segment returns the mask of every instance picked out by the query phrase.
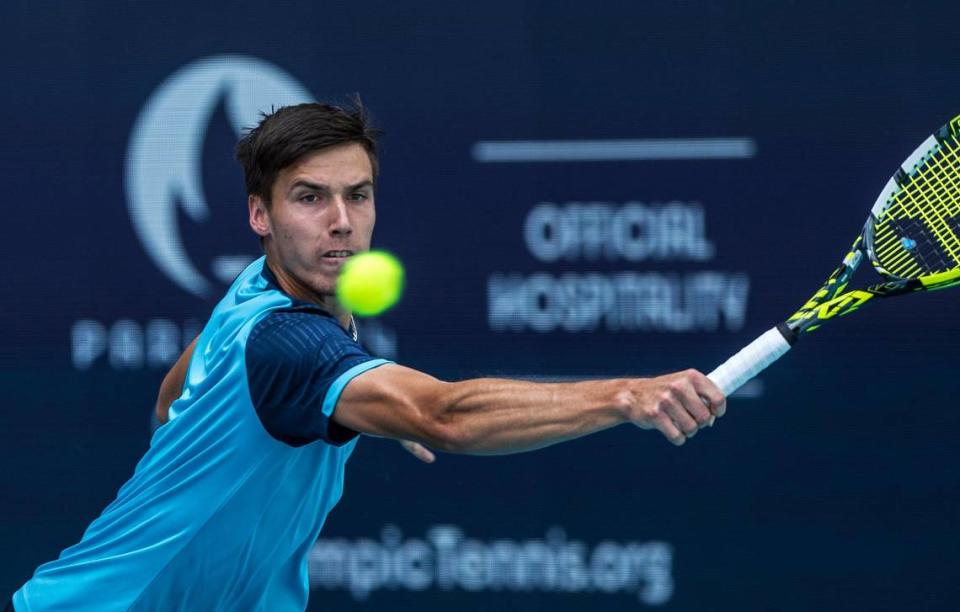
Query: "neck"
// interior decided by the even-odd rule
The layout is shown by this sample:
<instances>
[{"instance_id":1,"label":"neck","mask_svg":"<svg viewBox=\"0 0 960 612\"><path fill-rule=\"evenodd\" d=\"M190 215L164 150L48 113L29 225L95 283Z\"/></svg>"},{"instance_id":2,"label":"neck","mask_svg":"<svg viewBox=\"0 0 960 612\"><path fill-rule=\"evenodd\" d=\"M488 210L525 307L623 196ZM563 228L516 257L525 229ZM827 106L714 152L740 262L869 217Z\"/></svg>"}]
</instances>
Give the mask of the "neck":
<instances>
[{"instance_id":1,"label":"neck","mask_svg":"<svg viewBox=\"0 0 960 612\"><path fill-rule=\"evenodd\" d=\"M289 274L267 254L266 264L275 277L280 288L283 292L299 300L315 304L334 315L344 329L350 329L350 323L353 316L341 306L334 295L320 293L300 282L296 278Z\"/></svg>"}]
</instances>

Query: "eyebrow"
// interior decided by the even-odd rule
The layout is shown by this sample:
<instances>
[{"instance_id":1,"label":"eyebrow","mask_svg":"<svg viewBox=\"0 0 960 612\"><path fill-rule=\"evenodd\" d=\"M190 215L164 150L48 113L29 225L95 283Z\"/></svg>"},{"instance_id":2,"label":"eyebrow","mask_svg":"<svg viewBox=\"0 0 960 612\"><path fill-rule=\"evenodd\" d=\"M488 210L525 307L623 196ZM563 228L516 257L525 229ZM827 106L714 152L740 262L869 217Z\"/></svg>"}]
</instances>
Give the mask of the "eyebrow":
<instances>
[{"instance_id":1,"label":"eyebrow","mask_svg":"<svg viewBox=\"0 0 960 612\"><path fill-rule=\"evenodd\" d=\"M315 191L326 193L330 192L329 186L323 184L315 183L311 181L303 179L299 179L290 186L288 193L290 193L299 188L306 188ZM351 192L368 187L372 188L374 184L372 180L367 179L355 184L347 186L345 191Z\"/></svg>"}]
</instances>

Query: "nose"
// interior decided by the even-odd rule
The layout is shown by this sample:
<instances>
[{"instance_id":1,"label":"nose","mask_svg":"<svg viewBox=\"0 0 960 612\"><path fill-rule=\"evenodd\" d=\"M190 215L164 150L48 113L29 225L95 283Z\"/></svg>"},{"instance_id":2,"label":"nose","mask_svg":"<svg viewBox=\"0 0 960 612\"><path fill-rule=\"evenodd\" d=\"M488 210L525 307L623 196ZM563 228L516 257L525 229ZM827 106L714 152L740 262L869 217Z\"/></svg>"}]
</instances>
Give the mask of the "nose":
<instances>
[{"instance_id":1,"label":"nose","mask_svg":"<svg viewBox=\"0 0 960 612\"><path fill-rule=\"evenodd\" d=\"M331 222L330 230L332 235L339 236L349 236L352 232L352 226L349 215L347 204L342 197L336 197L333 212L334 217Z\"/></svg>"}]
</instances>

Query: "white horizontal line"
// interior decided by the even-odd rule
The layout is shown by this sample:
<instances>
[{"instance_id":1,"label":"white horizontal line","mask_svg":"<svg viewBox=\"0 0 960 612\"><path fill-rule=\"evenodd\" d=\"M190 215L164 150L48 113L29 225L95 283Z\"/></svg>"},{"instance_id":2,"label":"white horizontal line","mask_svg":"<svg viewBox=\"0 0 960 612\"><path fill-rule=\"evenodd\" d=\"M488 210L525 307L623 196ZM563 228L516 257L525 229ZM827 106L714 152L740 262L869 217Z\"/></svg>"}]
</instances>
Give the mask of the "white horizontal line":
<instances>
[{"instance_id":1,"label":"white horizontal line","mask_svg":"<svg viewBox=\"0 0 960 612\"><path fill-rule=\"evenodd\" d=\"M739 389L732 394L732 397L747 399L755 399L763 396L765 391L762 379L754 378L746 383Z\"/></svg>"},{"instance_id":2,"label":"white horizontal line","mask_svg":"<svg viewBox=\"0 0 960 612\"><path fill-rule=\"evenodd\" d=\"M529 141L477 141L472 147L472 155L475 161L483 163L611 161L702 159L743 159L753 157L757 151L756 142L750 138L688 138L684 139L632 139L563 141L557 140Z\"/></svg>"}]
</instances>

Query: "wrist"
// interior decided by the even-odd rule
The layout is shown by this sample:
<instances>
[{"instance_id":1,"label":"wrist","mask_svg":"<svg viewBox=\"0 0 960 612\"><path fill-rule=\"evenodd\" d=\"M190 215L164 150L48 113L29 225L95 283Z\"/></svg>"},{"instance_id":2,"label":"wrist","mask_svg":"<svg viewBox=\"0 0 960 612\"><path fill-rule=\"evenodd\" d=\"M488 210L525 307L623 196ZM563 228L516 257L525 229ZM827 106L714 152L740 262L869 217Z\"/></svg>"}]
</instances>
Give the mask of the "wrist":
<instances>
[{"instance_id":1,"label":"wrist","mask_svg":"<svg viewBox=\"0 0 960 612\"><path fill-rule=\"evenodd\" d=\"M615 414L619 424L633 421L633 415L636 409L637 403L637 396L633 387L628 379L617 379L609 381L611 387L608 392L610 396L610 404Z\"/></svg>"}]
</instances>

